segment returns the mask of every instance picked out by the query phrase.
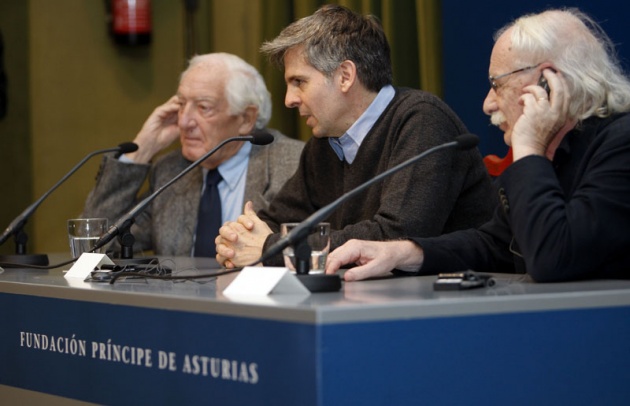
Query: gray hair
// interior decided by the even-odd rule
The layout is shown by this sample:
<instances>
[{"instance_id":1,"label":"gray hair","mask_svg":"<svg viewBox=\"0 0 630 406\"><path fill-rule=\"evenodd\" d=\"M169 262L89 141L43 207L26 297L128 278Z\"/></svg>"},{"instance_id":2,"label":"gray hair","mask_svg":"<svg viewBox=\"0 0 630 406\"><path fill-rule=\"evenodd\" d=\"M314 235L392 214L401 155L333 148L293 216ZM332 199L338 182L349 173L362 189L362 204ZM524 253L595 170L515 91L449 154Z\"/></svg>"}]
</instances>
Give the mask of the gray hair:
<instances>
[{"instance_id":1,"label":"gray hair","mask_svg":"<svg viewBox=\"0 0 630 406\"><path fill-rule=\"evenodd\" d=\"M252 66L237 56L229 53L209 53L211 54L197 55L189 60L188 68L182 73L182 77L194 66L219 62L225 66L228 76L224 90L231 114L239 114L245 111L248 106L256 106L258 109L258 114L255 126L256 129L261 129L265 127L269 121L271 116L272 107L270 94L260 73Z\"/></svg>"},{"instance_id":2,"label":"gray hair","mask_svg":"<svg viewBox=\"0 0 630 406\"><path fill-rule=\"evenodd\" d=\"M576 8L550 10L537 14L524 15L495 33L495 40L508 29L513 28L511 35L512 48L521 57L519 63L532 64L550 61L560 70L567 81L571 96L569 104L569 113L572 118L583 120L591 116L606 117L612 114L630 111L630 81L624 73L615 51L614 45L603 29L591 18Z\"/></svg>"},{"instance_id":3,"label":"gray hair","mask_svg":"<svg viewBox=\"0 0 630 406\"><path fill-rule=\"evenodd\" d=\"M390 48L380 22L373 16L362 16L342 6L334 5L324 5L312 15L296 21L283 29L277 38L262 45L261 51L269 56L270 61L281 69L283 68L285 54L289 49L302 46L306 62L329 78L344 60L350 60L357 66L357 78L367 89L377 92L384 86L392 83L392 72L390 56Z\"/></svg>"}]
</instances>

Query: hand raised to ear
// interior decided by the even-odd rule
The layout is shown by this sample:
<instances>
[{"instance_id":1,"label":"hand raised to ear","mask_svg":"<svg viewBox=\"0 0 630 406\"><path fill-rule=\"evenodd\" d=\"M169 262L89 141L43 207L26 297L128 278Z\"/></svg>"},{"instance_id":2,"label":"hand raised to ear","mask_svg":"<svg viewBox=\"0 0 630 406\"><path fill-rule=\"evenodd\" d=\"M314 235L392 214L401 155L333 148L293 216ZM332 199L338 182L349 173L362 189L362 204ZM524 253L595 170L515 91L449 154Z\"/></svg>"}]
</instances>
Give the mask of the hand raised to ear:
<instances>
[{"instance_id":1,"label":"hand raised to ear","mask_svg":"<svg viewBox=\"0 0 630 406\"><path fill-rule=\"evenodd\" d=\"M514 125L511 137L514 161L529 155L552 156L553 151L550 151L550 146L561 130L570 123L568 115L569 99L568 88L565 80L561 73L557 73L550 69L544 69L543 74L549 85L550 91L549 95L540 85L531 85L524 88L524 93L519 97L519 102L523 107L523 112Z\"/></svg>"}]
</instances>

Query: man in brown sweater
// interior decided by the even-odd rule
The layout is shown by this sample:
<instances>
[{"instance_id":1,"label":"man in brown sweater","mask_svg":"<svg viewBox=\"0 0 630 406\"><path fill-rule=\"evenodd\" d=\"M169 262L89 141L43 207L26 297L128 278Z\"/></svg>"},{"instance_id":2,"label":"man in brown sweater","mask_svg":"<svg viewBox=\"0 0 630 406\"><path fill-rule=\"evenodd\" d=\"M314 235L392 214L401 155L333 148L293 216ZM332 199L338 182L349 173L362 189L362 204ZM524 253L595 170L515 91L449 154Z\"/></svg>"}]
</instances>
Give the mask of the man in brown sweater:
<instances>
[{"instance_id":1,"label":"man in brown sweater","mask_svg":"<svg viewBox=\"0 0 630 406\"><path fill-rule=\"evenodd\" d=\"M258 259L265 248L277 241L279 225L284 222L298 222L348 191L390 168L434 146L448 142L468 130L452 110L438 98L426 92L393 87L389 47L381 26L374 17L360 15L340 6L324 6L314 14L290 25L274 40L261 48L277 65L284 67L287 89L285 105L298 109L315 136L306 145L297 170L267 208L256 213L252 204L248 203L238 221L224 224L217 239L217 260L227 267L247 265ZM426 236L435 236L454 230L479 226L490 217L493 205L490 181L477 149L463 152L446 149L433 155L344 203L328 220L331 224L331 250L352 238L379 240L405 237L419 232Z\"/></svg>"}]
</instances>

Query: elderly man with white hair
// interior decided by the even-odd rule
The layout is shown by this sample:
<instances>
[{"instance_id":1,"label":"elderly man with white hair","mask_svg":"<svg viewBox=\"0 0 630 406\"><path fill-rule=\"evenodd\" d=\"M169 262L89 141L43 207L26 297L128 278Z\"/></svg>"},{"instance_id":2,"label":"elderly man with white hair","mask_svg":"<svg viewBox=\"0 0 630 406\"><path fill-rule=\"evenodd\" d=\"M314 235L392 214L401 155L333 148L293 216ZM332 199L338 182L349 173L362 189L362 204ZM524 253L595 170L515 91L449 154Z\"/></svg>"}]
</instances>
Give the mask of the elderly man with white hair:
<instances>
[{"instance_id":1,"label":"elderly man with white hair","mask_svg":"<svg viewBox=\"0 0 630 406\"><path fill-rule=\"evenodd\" d=\"M514 161L497 180L500 204L491 220L480 228L455 232L434 238L412 238L403 241L375 242L353 240L335 250L328 258L326 273L336 273L341 266L351 266L343 277L348 281L384 275L392 271L419 275L468 270L529 274L535 281L563 281L593 278L628 278L630 274L630 100L630 81L621 68L610 39L592 19L577 9L556 9L522 17L498 31L490 60L489 77L491 87L483 105L484 111L504 133L505 142L512 147Z\"/></svg>"},{"instance_id":2,"label":"elderly man with white hair","mask_svg":"<svg viewBox=\"0 0 630 406\"><path fill-rule=\"evenodd\" d=\"M149 194L156 190L226 139L262 132L272 134L276 141L265 146L253 145L248 142L232 142L225 145L157 197L137 218L131 229L138 250L152 250L158 255L215 257L214 239L222 222L237 218L245 201L254 201L257 207L264 208L295 170L304 144L266 127L271 115L271 100L263 79L256 69L237 56L225 53L213 53L192 57L187 69L182 73L176 95L153 111L134 140L139 147L138 151L118 157L106 156L100 168L95 187L89 195L82 216L87 217L106 217L113 223L144 197L138 195L147 175L149 179ZM182 148L166 154L152 162L154 157L179 139Z\"/></svg>"}]
</instances>

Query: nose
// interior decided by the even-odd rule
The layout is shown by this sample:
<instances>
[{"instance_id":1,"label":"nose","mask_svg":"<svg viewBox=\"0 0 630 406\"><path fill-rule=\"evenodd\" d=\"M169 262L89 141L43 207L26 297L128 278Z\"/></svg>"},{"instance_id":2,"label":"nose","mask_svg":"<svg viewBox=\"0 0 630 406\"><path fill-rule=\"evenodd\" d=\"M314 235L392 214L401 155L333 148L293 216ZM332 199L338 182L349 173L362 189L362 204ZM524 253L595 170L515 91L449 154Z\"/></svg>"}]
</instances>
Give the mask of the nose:
<instances>
[{"instance_id":1,"label":"nose","mask_svg":"<svg viewBox=\"0 0 630 406\"><path fill-rule=\"evenodd\" d=\"M295 91L292 91L288 86L287 91L285 97L285 106L288 108L294 108L298 107L300 103L300 99L297 95Z\"/></svg>"},{"instance_id":2,"label":"nose","mask_svg":"<svg viewBox=\"0 0 630 406\"><path fill-rule=\"evenodd\" d=\"M483 103L483 110L485 114L490 115L494 112L498 110L498 108L496 100L496 91L492 88L491 87Z\"/></svg>"},{"instance_id":3,"label":"nose","mask_svg":"<svg viewBox=\"0 0 630 406\"><path fill-rule=\"evenodd\" d=\"M192 104L186 103L179 108L178 115L178 126L181 128L189 128L193 126L195 122L193 118L192 111Z\"/></svg>"}]
</instances>

